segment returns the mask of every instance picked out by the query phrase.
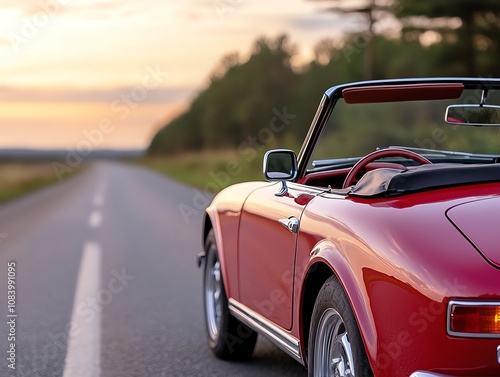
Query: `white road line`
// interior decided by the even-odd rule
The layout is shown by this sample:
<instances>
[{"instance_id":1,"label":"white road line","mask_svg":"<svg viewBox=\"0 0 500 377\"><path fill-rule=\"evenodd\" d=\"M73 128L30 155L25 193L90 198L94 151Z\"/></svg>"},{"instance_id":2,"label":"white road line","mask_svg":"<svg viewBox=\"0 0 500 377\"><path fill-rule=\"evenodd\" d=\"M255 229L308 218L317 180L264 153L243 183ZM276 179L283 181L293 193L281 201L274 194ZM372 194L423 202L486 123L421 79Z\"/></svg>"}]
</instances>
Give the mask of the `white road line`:
<instances>
[{"instance_id":1,"label":"white road line","mask_svg":"<svg viewBox=\"0 0 500 377\"><path fill-rule=\"evenodd\" d=\"M87 242L84 247L75 293L71 321L71 330L68 339L68 344L65 362L63 377L100 377L100 372L101 322L101 311L95 310L89 313L87 300L98 297L101 284L101 250L98 243L91 242Z\"/></svg>"},{"instance_id":2,"label":"white road line","mask_svg":"<svg viewBox=\"0 0 500 377\"><path fill-rule=\"evenodd\" d=\"M89 226L93 228L96 228L100 226L102 222L102 215L100 211L96 210L95 210L90 214L89 221Z\"/></svg>"}]
</instances>

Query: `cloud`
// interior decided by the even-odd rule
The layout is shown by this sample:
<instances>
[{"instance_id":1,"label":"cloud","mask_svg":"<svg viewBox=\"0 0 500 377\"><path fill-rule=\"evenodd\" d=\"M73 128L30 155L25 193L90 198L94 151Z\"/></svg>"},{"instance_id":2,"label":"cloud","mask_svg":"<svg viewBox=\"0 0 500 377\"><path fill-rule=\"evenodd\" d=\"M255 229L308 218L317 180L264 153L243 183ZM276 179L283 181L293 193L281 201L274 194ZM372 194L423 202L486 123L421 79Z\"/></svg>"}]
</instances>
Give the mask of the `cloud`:
<instances>
[{"instance_id":1,"label":"cloud","mask_svg":"<svg viewBox=\"0 0 500 377\"><path fill-rule=\"evenodd\" d=\"M57 89L23 88L0 87L0 102L28 102L35 103L39 102L62 103L112 103L120 99L124 96L130 96L137 87L124 87L106 90L93 89L89 90L69 89ZM148 90L146 99L141 103L150 104L168 104L182 102L188 99L196 92L196 88L186 86L184 87L162 88Z\"/></svg>"},{"instance_id":2,"label":"cloud","mask_svg":"<svg viewBox=\"0 0 500 377\"><path fill-rule=\"evenodd\" d=\"M96 18L100 18L104 16L108 17L116 15L121 15L126 12L128 5L126 2L112 1L101 1L97 2L91 2L74 4L67 7L66 12L68 13L75 14L80 16Z\"/></svg>"},{"instance_id":3,"label":"cloud","mask_svg":"<svg viewBox=\"0 0 500 377\"><path fill-rule=\"evenodd\" d=\"M36 2L14 3L0 0L0 6L3 11L7 9L17 12L23 16L31 17L41 13L48 13L52 16L63 14L74 14L88 18L101 18L103 15L108 17L112 14L119 14L128 7L129 3L124 2L117 0L89 0L85 1L79 0L64 1L60 0L44 0Z\"/></svg>"}]
</instances>

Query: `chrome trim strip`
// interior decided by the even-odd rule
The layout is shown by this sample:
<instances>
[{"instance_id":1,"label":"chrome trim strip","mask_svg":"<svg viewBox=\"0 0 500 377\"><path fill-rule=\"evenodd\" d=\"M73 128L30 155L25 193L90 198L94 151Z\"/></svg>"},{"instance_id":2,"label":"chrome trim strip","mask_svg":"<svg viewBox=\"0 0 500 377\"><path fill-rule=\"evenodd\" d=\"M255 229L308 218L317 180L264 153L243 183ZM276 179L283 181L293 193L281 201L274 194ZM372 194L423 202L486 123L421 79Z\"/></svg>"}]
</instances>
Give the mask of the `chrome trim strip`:
<instances>
[{"instance_id":1,"label":"chrome trim strip","mask_svg":"<svg viewBox=\"0 0 500 377\"><path fill-rule=\"evenodd\" d=\"M500 334L479 334L467 333L455 332L451 330L451 309L453 305L470 306L500 306L500 301L482 301L474 300L476 301L462 300L450 300L448 304L447 314L446 325L447 334L451 336L457 337L472 338L500 338Z\"/></svg>"},{"instance_id":2,"label":"chrome trim strip","mask_svg":"<svg viewBox=\"0 0 500 377\"><path fill-rule=\"evenodd\" d=\"M409 376L412 377L452 377L452 376L440 374L424 371L416 371Z\"/></svg>"},{"instance_id":3,"label":"chrome trim strip","mask_svg":"<svg viewBox=\"0 0 500 377\"><path fill-rule=\"evenodd\" d=\"M497 358L499 365L500 363L500 344L497 348Z\"/></svg>"},{"instance_id":4,"label":"chrome trim strip","mask_svg":"<svg viewBox=\"0 0 500 377\"><path fill-rule=\"evenodd\" d=\"M230 297L228 305L231 314L258 332L266 336L274 343L285 352L304 365L304 361L301 354L300 343L297 339L270 322L265 318L251 309L231 298Z\"/></svg>"}]
</instances>

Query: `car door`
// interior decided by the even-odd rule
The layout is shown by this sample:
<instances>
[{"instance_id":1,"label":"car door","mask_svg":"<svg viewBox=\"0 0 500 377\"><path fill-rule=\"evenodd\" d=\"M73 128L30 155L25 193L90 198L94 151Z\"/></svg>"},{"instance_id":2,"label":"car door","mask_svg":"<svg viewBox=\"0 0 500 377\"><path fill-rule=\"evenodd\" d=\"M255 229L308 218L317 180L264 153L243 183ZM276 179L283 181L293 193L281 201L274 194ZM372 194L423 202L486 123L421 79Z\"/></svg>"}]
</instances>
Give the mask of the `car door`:
<instances>
[{"instance_id":1,"label":"car door","mask_svg":"<svg viewBox=\"0 0 500 377\"><path fill-rule=\"evenodd\" d=\"M242 210L240 221L238 246L239 288L241 303L278 325L285 329L290 329L292 324L293 286L295 267L295 255L297 236L300 226L300 219L306 205L315 196L311 188L306 188L300 184L288 183L288 193L282 196L276 196L280 188L280 182L254 191L247 199Z\"/></svg>"}]
</instances>

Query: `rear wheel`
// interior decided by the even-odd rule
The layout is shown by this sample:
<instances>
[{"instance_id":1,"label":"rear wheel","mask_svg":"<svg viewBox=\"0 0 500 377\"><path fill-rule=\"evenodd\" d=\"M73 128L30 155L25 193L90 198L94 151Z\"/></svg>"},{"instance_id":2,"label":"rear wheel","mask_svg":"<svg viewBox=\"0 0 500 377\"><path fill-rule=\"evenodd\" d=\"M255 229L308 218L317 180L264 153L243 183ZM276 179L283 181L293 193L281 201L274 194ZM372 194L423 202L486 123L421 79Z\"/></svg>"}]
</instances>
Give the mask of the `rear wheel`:
<instances>
[{"instance_id":1,"label":"rear wheel","mask_svg":"<svg viewBox=\"0 0 500 377\"><path fill-rule=\"evenodd\" d=\"M373 376L355 319L346 296L336 278L332 276L325 282L318 295L313 311L309 336L308 353L308 373L310 377L316 376L351 377L366 377Z\"/></svg>"},{"instance_id":2,"label":"rear wheel","mask_svg":"<svg viewBox=\"0 0 500 377\"><path fill-rule=\"evenodd\" d=\"M210 230L206 238L205 247L206 254L204 271L203 290L206 331L210 348L216 357L228 360L244 360L250 358L254 350L257 338L257 333L231 315L228 308L228 301L224 286L217 247L213 230Z\"/></svg>"}]
</instances>

